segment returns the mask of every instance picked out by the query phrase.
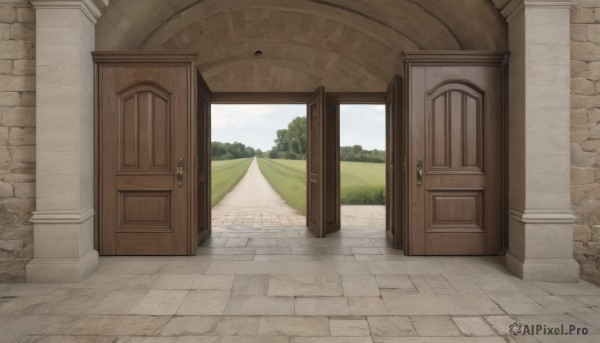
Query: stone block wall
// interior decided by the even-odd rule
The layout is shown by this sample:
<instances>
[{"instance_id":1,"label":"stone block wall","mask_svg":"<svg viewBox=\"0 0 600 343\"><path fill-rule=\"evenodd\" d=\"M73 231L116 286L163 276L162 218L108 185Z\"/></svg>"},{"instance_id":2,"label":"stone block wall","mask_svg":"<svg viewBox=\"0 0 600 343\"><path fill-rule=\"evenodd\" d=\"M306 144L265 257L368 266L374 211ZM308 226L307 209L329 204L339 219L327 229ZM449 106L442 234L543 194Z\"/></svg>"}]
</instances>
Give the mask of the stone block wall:
<instances>
[{"instance_id":1,"label":"stone block wall","mask_svg":"<svg viewBox=\"0 0 600 343\"><path fill-rule=\"evenodd\" d=\"M575 259L581 264L581 277L600 285L600 0L576 0L571 11L571 161L571 183L572 207L577 219L574 229L574 251Z\"/></svg>"},{"instance_id":2,"label":"stone block wall","mask_svg":"<svg viewBox=\"0 0 600 343\"><path fill-rule=\"evenodd\" d=\"M29 220L35 208L35 79L35 12L27 0L0 0L0 282L16 282L25 280L25 265L33 256L32 244L33 234L32 225Z\"/></svg>"}]
</instances>

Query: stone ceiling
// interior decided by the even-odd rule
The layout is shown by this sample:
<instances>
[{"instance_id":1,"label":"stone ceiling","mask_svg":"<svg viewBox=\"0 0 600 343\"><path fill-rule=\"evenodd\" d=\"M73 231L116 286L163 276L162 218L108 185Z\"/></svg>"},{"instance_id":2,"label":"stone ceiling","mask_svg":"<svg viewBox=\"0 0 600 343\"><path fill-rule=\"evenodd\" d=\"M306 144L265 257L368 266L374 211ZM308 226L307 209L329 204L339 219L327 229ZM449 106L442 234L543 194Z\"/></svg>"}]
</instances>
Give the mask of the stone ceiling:
<instances>
[{"instance_id":1,"label":"stone ceiling","mask_svg":"<svg viewBox=\"0 0 600 343\"><path fill-rule=\"evenodd\" d=\"M402 74L400 55L403 50L431 50L448 49L507 50L507 29L504 19L491 0L112 0L97 24L96 33L96 50L198 51L198 68L213 91L227 92L240 91L310 91L322 84L330 91L383 91L394 73ZM262 56L254 56L257 50L263 51Z\"/></svg>"}]
</instances>

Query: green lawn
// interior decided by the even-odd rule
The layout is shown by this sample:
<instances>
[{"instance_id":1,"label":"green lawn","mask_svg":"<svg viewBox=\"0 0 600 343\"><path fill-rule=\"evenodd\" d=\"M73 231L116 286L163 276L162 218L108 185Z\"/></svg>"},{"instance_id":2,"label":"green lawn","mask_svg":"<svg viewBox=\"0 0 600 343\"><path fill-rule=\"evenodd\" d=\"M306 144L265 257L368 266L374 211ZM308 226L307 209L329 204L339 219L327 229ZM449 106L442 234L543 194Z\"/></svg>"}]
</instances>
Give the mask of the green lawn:
<instances>
[{"instance_id":1,"label":"green lawn","mask_svg":"<svg viewBox=\"0 0 600 343\"><path fill-rule=\"evenodd\" d=\"M300 160L293 160L257 158L259 168L264 176L282 198L291 206L303 214L306 214L306 161Z\"/></svg>"},{"instance_id":2,"label":"green lawn","mask_svg":"<svg viewBox=\"0 0 600 343\"><path fill-rule=\"evenodd\" d=\"M251 163L252 158L242 158L240 159L217 161L213 161L211 166L212 176L211 205L214 206L230 191L234 188L234 187L244 175Z\"/></svg>"},{"instance_id":3,"label":"green lawn","mask_svg":"<svg viewBox=\"0 0 600 343\"><path fill-rule=\"evenodd\" d=\"M341 162L341 204L372 204L383 205L385 201L385 163ZM300 212L306 215L306 161L300 160L291 160L258 158L258 164L261 171L269 182L285 201Z\"/></svg>"},{"instance_id":4,"label":"green lawn","mask_svg":"<svg viewBox=\"0 0 600 343\"><path fill-rule=\"evenodd\" d=\"M385 205L385 163L374 163L352 162L342 161L340 169L341 177L341 191L340 189L341 204L362 204Z\"/></svg>"}]
</instances>

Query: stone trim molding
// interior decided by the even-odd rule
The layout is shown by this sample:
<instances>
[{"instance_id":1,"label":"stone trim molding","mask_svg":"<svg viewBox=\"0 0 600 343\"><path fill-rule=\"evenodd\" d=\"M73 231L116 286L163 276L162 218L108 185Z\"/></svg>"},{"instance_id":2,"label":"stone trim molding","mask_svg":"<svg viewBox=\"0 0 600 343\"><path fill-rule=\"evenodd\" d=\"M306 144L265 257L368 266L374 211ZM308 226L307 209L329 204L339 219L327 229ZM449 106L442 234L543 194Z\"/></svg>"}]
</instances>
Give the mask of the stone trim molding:
<instances>
[{"instance_id":1,"label":"stone trim molding","mask_svg":"<svg viewBox=\"0 0 600 343\"><path fill-rule=\"evenodd\" d=\"M35 211L30 221L36 224L54 224L59 223L78 224L82 223L86 221L90 218L94 216L95 212L92 208L87 208L82 210L65 211L67 210L59 211Z\"/></svg>"},{"instance_id":2,"label":"stone trim molding","mask_svg":"<svg viewBox=\"0 0 600 343\"><path fill-rule=\"evenodd\" d=\"M97 251L92 250L78 259L34 259L26 266L27 272L27 282L32 283L53 283L76 282L81 282L91 275L97 269L99 255Z\"/></svg>"},{"instance_id":3,"label":"stone trim molding","mask_svg":"<svg viewBox=\"0 0 600 343\"><path fill-rule=\"evenodd\" d=\"M537 224L572 224L575 222L576 218L571 211L542 210L529 210L521 211L514 209L509 209L509 215L523 223L530 224L528 223Z\"/></svg>"},{"instance_id":4,"label":"stone trim molding","mask_svg":"<svg viewBox=\"0 0 600 343\"><path fill-rule=\"evenodd\" d=\"M79 9L89 18L92 23L96 24L101 15L103 9L108 6L108 0L30 0L32 4L36 10L41 8L50 9Z\"/></svg>"},{"instance_id":5,"label":"stone trim molding","mask_svg":"<svg viewBox=\"0 0 600 343\"><path fill-rule=\"evenodd\" d=\"M551 282L577 282L579 278L579 264L573 259L542 259L520 258L509 251L505 257L505 261L508 268L520 278L526 281Z\"/></svg>"},{"instance_id":6,"label":"stone trim molding","mask_svg":"<svg viewBox=\"0 0 600 343\"><path fill-rule=\"evenodd\" d=\"M0 0L0 7L4 7L9 6L9 7L26 8L30 7L30 2L27 0Z\"/></svg>"}]
</instances>

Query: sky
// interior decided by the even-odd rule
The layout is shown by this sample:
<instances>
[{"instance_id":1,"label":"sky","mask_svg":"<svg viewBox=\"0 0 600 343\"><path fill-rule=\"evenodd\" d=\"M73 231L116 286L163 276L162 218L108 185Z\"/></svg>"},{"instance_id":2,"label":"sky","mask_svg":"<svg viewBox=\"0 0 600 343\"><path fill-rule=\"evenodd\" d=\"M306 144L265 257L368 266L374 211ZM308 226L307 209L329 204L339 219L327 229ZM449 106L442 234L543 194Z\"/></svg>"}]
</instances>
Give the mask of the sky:
<instances>
[{"instance_id":1,"label":"sky","mask_svg":"<svg viewBox=\"0 0 600 343\"><path fill-rule=\"evenodd\" d=\"M306 105L289 104L285 105L261 104L232 105L214 104L211 109L212 113L212 141L231 142L237 141L249 146L265 151L271 149L274 144L277 130L287 128L288 123L297 116L306 116ZM370 150L374 149L385 150L385 105L341 105L340 112L340 146L362 145L364 149Z\"/></svg>"}]
</instances>

